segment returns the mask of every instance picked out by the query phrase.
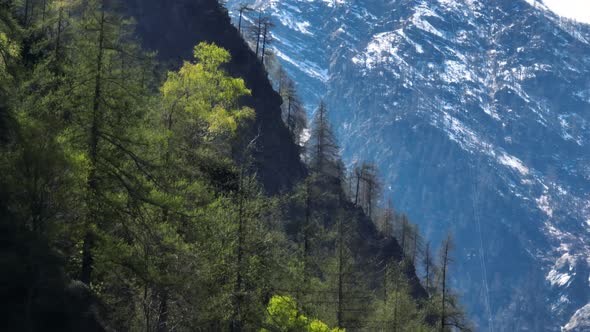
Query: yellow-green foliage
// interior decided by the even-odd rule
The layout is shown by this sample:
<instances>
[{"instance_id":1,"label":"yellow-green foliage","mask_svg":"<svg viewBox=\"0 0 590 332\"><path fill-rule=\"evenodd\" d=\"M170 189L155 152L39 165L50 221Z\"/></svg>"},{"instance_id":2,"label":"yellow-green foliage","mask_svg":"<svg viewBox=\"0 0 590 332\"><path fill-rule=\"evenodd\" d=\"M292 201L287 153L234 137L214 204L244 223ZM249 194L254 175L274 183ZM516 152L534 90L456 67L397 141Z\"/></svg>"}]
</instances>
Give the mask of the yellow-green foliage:
<instances>
[{"instance_id":1,"label":"yellow-green foliage","mask_svg":"<svg viewBox=\"0 0 590 332\"><path fill-rule=\"evenodd\" d=\"M267 310L268 314L265 322L267 327L273 331L294 331L317 332L344 332L345 330L337 328L330 329L326 324L319 320L315 319L311 319L302 314L298 309L295 301L290 296L280 296L276 295L271 298ZM267 332L271 330L263 328L260 332Z\"/></svg>"},{"instance_id":2,"label":"yellow-green foliage","mask_svg":"<svg viewBox=\"0 0 590 332\"><path fill-rule=\"evenodd\" d=\"M178 112L183 112L189 124L196 125L204 124L209 136L235 132L240 122L254 117L254 111L246 107L239 108L238 99L250 94L250 90L246 88L243 79L228 76L221 67L230 61L230 54L225 50L213 44L201 43L194 48L194 56L197 62L193 63L185 62L179 72L170 72L166 81L161 88L165 104L171 115Z\"/></svg>"},{"instance_id":3,"label":"yellow-green foliage","mask_svg":"<svg viewBox=\"0 0 590 332\"><path fill-rule=\"evenodd\" d=\"M17 57L20 51L19 45L15 41L11 40L7 34L3 32L0 32L0 77L5 75L6 66L8 65L7 60L8 59L13 57Z\"/></svg>"}]
</instances>

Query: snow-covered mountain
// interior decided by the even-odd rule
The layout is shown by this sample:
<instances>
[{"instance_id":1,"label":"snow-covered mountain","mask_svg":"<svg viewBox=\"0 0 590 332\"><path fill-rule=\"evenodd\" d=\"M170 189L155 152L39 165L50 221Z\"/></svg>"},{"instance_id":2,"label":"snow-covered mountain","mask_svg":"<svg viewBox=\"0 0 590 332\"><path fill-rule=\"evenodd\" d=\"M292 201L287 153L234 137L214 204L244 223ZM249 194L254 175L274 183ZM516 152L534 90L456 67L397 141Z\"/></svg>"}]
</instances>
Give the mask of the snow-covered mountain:
<instances>
[{"instance_id":1,"label":"snow-covered mountain","mask_svg":"<svg viewBox=\"0 0 590 332\"><path fill-rule=\"evenodd\" d=\"M552 13L539 0L302 0L252 0L253 4L262 7L275 21L273 49L297 83L306 103L312 105L324 96L330 108L347 164L362 159L375 161L381 168L387 191L396 205L420 225L427 238L437 242L449 231L455 234L457 245L455 272L456 286L463 294L463 301L481 331L588 331L590 318L590 121L590 27L563 20ZM244 0L232 0L227 5L231 9Z\"/></svg>"}]
</instances>

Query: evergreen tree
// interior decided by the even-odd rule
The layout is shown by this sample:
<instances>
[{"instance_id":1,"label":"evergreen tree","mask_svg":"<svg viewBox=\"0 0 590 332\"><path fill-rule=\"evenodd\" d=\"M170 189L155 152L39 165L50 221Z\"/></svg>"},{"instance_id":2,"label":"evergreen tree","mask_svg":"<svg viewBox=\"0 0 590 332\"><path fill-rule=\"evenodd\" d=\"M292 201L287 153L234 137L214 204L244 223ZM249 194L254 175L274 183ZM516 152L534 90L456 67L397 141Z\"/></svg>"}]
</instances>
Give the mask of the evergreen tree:
<instances>
[{"instance_id":1,"label":"evergreen tree","mask_svg":"<svg viewBox=\"0 0 590 332\"><path fill-rule=\"evenodd\" d=\"M417 227L388 207L377 219L381 236L367 216L375 215L380 193L376 166L365 163L357 173L355 190L344 181L345 170L324 103L316 111L307 148L309 176L292 192L269 198L257 181L257 166L252 157L258 148L256 136L244 149L236 149L243 128L251 126L255 111L241 104L251 96L244 79L229 76L225 69L232 62L228 51L206 42L194 47L194 58L161 79L152 54L145 54L135 40L132 22L122 17L118 3L104 0L65 1L25 0L0 2L0 173L0 225L8 253L4 270L15 272L8 282L15 288L4 298L13 301L5 306L11 330L67 330L77 322L86 327L73 330L105 330L101 320L112 330L132 331L217 330L248 331L261 330L341 331L328 325L351 329L377 328L424 331L425 316L411 296L406 276L421 249ZM283 99L283 118L297 145L305 130L305 113L293 83L279 65L270 71ZM431 317L443 316L443 329L464 324L445 276L442 287L431 287L432 297L425 305ZM272 23L259 13L255 28L256 52L269 67L275 59L266 57ZM400 240L407 259L400 262L389 252L385 264L371 257L383 249L382 241L394 244L393 233ZM45 312L60 311L61 315L49 325ZM240 18L249 8L240 6Z\"/></svg>"},{"instance_id":2,"label":"evergreen tree","mask_svg":"<svg viewBox=\"0 0 590 332\"><path fill-rule=\"evenodd\" d=\"M296 90L295 83L285 75L287 74L280 68L279 83L279 91L283 99L282 112L283 110L283 118L288 128L292 135L293 139L297 145L302 145L301 137L307 125L306 112L298 95Z\"/></svg>"},{"instance_id":3,"label":"evergreen tree","mask_svg":"<svg viewBox=\"0 0 590 332\"><path fill-rule=\"evenodd\" d=\"M322 101L315 112L314 118L311 125L310 138L308 142L308 162L312 171L317 173L334 179L339 177L339 162L340 164L339 150L329 119L328 111L324 102Z\"/></svg>"},{"instance_id":4,"label":"evergreen tree","mask_svg":"<svg viewBox=\"0 0 590 332\"><path fill-rule=\"evenodd\" d=\"M383 273L384 284L383 285L383 297L379 300L375 301L375 308L369 319L372 323L371 328L376 331L433 331L435 329L425 324L425 312L421 310L417 302L410 294L410 286L406 277L403 272L404 267L400 266L408 262L395 263L397 262L389 262L385 267Z\"/></svg>"},{"instance_id":5,"label":"evergreen tree","mask_svg":"<svg viewBox=\"0 0 590 332\"><path fill-rule=\"evenodd\" d=\"M472 331L470 323L466 320L464 312L460 306L456 295L452 293L448 283L450 266L453 262L452 253L454 246L452 236L449 234L442 244L440 249L439 258L440 262L439 273L439 292L436 297L431 298L432 303L437 303L438 309L437 314L439 318L438 330L442 332L457 329L461 331Z\"/></svg>"},{"instance_id":6,"label":"evergreen tree","mask_svg":"<svg viewBox=\"0 0 590 332\"><path fill-rule=\"evenodd\" d=\"M425 274L424 279L424 285L425 289L430 295L432 291L433 286L433 278L436 273L435 269L434 260L430 246L430 242L427 242L425 246L424 254L423 258L423 262Z\"/></svg>"},{"instance_id":7,"label":"evergreen tree","mask_svg":"<svg viewBox=\"0 0 590 332\"><path fill-rule=\"evenodd\" d=\"M363 162L361 165L354 168L354 175L352 179L354 192L354 199L355 205L361 206L366 213L371 217L372 217L374 211L381 193L381 184L378 177L378 169L376 165L371 163Z\"/></svg>"}]
</instances>

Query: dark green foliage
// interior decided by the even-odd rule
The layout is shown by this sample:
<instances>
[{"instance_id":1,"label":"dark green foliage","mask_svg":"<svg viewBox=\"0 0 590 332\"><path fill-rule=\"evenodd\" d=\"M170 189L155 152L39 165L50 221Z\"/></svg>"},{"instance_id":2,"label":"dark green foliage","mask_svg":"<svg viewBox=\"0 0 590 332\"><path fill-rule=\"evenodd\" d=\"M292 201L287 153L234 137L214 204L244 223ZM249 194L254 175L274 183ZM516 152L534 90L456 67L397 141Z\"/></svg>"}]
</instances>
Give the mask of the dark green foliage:
<instances>
[{"instance_id":1,"label":"dark green foliage","mask_svg":"<svg viewBox=\"0 0 590 332\"><path fill-rule=\"evenodd\" d=\"M427 293L421 286L414 267L420 249L417 228L391 210L377 226L371 219L380 200L377 169L367 164L359 172L362 185L360 204L345 188L345 170L323 103L316 113L307 152L309 175L299 157L305 118L292 81L283 76L282 96L273 91L263 66L232 26L224 10L214 1L179 2L161 9L156 2L127 2L131 11L146 10L146 20L138 28L144 34L157 6L168 31L182 31L169 9L196 10L204 22L188 24L190 30L199 28L198 39L210 39L228 47L228 51L206 41L191 46L194 56L165 75L152 56L142 51L135 39L134 24L121 15L119 3L104 0L74 1L27 1L0 5L0 174L0 297L0 305L7 318L4 327L17 331L249 331L291 328L268 320L293 315L302 329L327 332L329 326L351 330L375 328L368 316L388 327L391 299L396 301L395 309L408 317L393 320L402 328L424 327L428 317L441 318L435 303L451 303L458 318L454 297L443 291L444 301L435 302L438 287L432 285ZM161 50L161 57L169 60L175 55L184 55L184 37L167 37L162 40L148 39L145 43L159 48L166 44L183 49ZM287 103L286 128L281 117L281 96ZM403 225L402 247L399 243L398 225ZM421 303L432 297L431 306ZM262 36L263 49L269 41Z\"/></svg>"},{"instance_id":2,"label":"dark green foliage","mask_svg":"<svg viewBox=\"0 0 590 332\"><path fill-rule=\"evenodd\" d=\"M0 201L0 268L3 272L0 276L0 309L4 313L3 330L12 331L105 331L99 313L101 306L96 298L87 286L79 282L70 282L63 269L64 263L63 258L49 246L46 239L22 226L21 222L9 213Z\"/></svg>"}]
</instances>

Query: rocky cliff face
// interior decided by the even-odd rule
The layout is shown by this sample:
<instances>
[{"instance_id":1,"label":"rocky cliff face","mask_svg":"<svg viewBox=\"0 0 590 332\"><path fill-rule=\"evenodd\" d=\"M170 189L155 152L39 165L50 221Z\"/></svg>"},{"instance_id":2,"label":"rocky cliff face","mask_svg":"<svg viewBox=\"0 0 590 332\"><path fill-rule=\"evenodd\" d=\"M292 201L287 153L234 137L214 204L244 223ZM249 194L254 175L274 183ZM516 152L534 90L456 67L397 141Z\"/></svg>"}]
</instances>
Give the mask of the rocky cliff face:
<instances>
[{"instance_id":1,"label":"rocky cliff face","mask_svg":"<svg viewBox=\"0 0 590 332\"><path fill-rule=\"evenodd\" d=\"M304 175L304 168L299 157L299 147L294 144L290 134L281 119L281 98L273 89L267 78L265 69L243 40L237 30L232 25L226 11L214 0L181 1L149 0L124 0L124 4L128 13L137 19L137 31L146 49L157 51L159 60L172 67L179 66L185 61L191 60L193 47L200 42L212 42L226 49L231 53L232 59L227 69L231 75L243 78L246 82L248 88L252 90L252 95L244 100L244 105L254 108L256 112L256 124L244 135L246 143L256 137L258 145L255 155L259 177L269 193L277 193L289 188Z\"/></svg>"},{"instance_id":2,"label":"rocky cliff face","mask_svg":"<svg viewBox=\"0 0 590 332\"><path fill-rule=\"evenodd\" d=\"M419 223L427 238L438 241L449 231L454 232L458 244L455 269L456 287L462 291L466 305L482 331L534 331L583 330L590 294L590 27L559 19L536 0L399 0L395 1L327 0L267 0L253 3L271 14L277 26L274 31L274 50L298 84L307 104L312 105L325 95L348 163L363 159L373 160L380 165L387 190L398 209L408 212L413 220ZM234 8L238 1L229 1L228 8Z\"/></svg>"}]
</instances>

